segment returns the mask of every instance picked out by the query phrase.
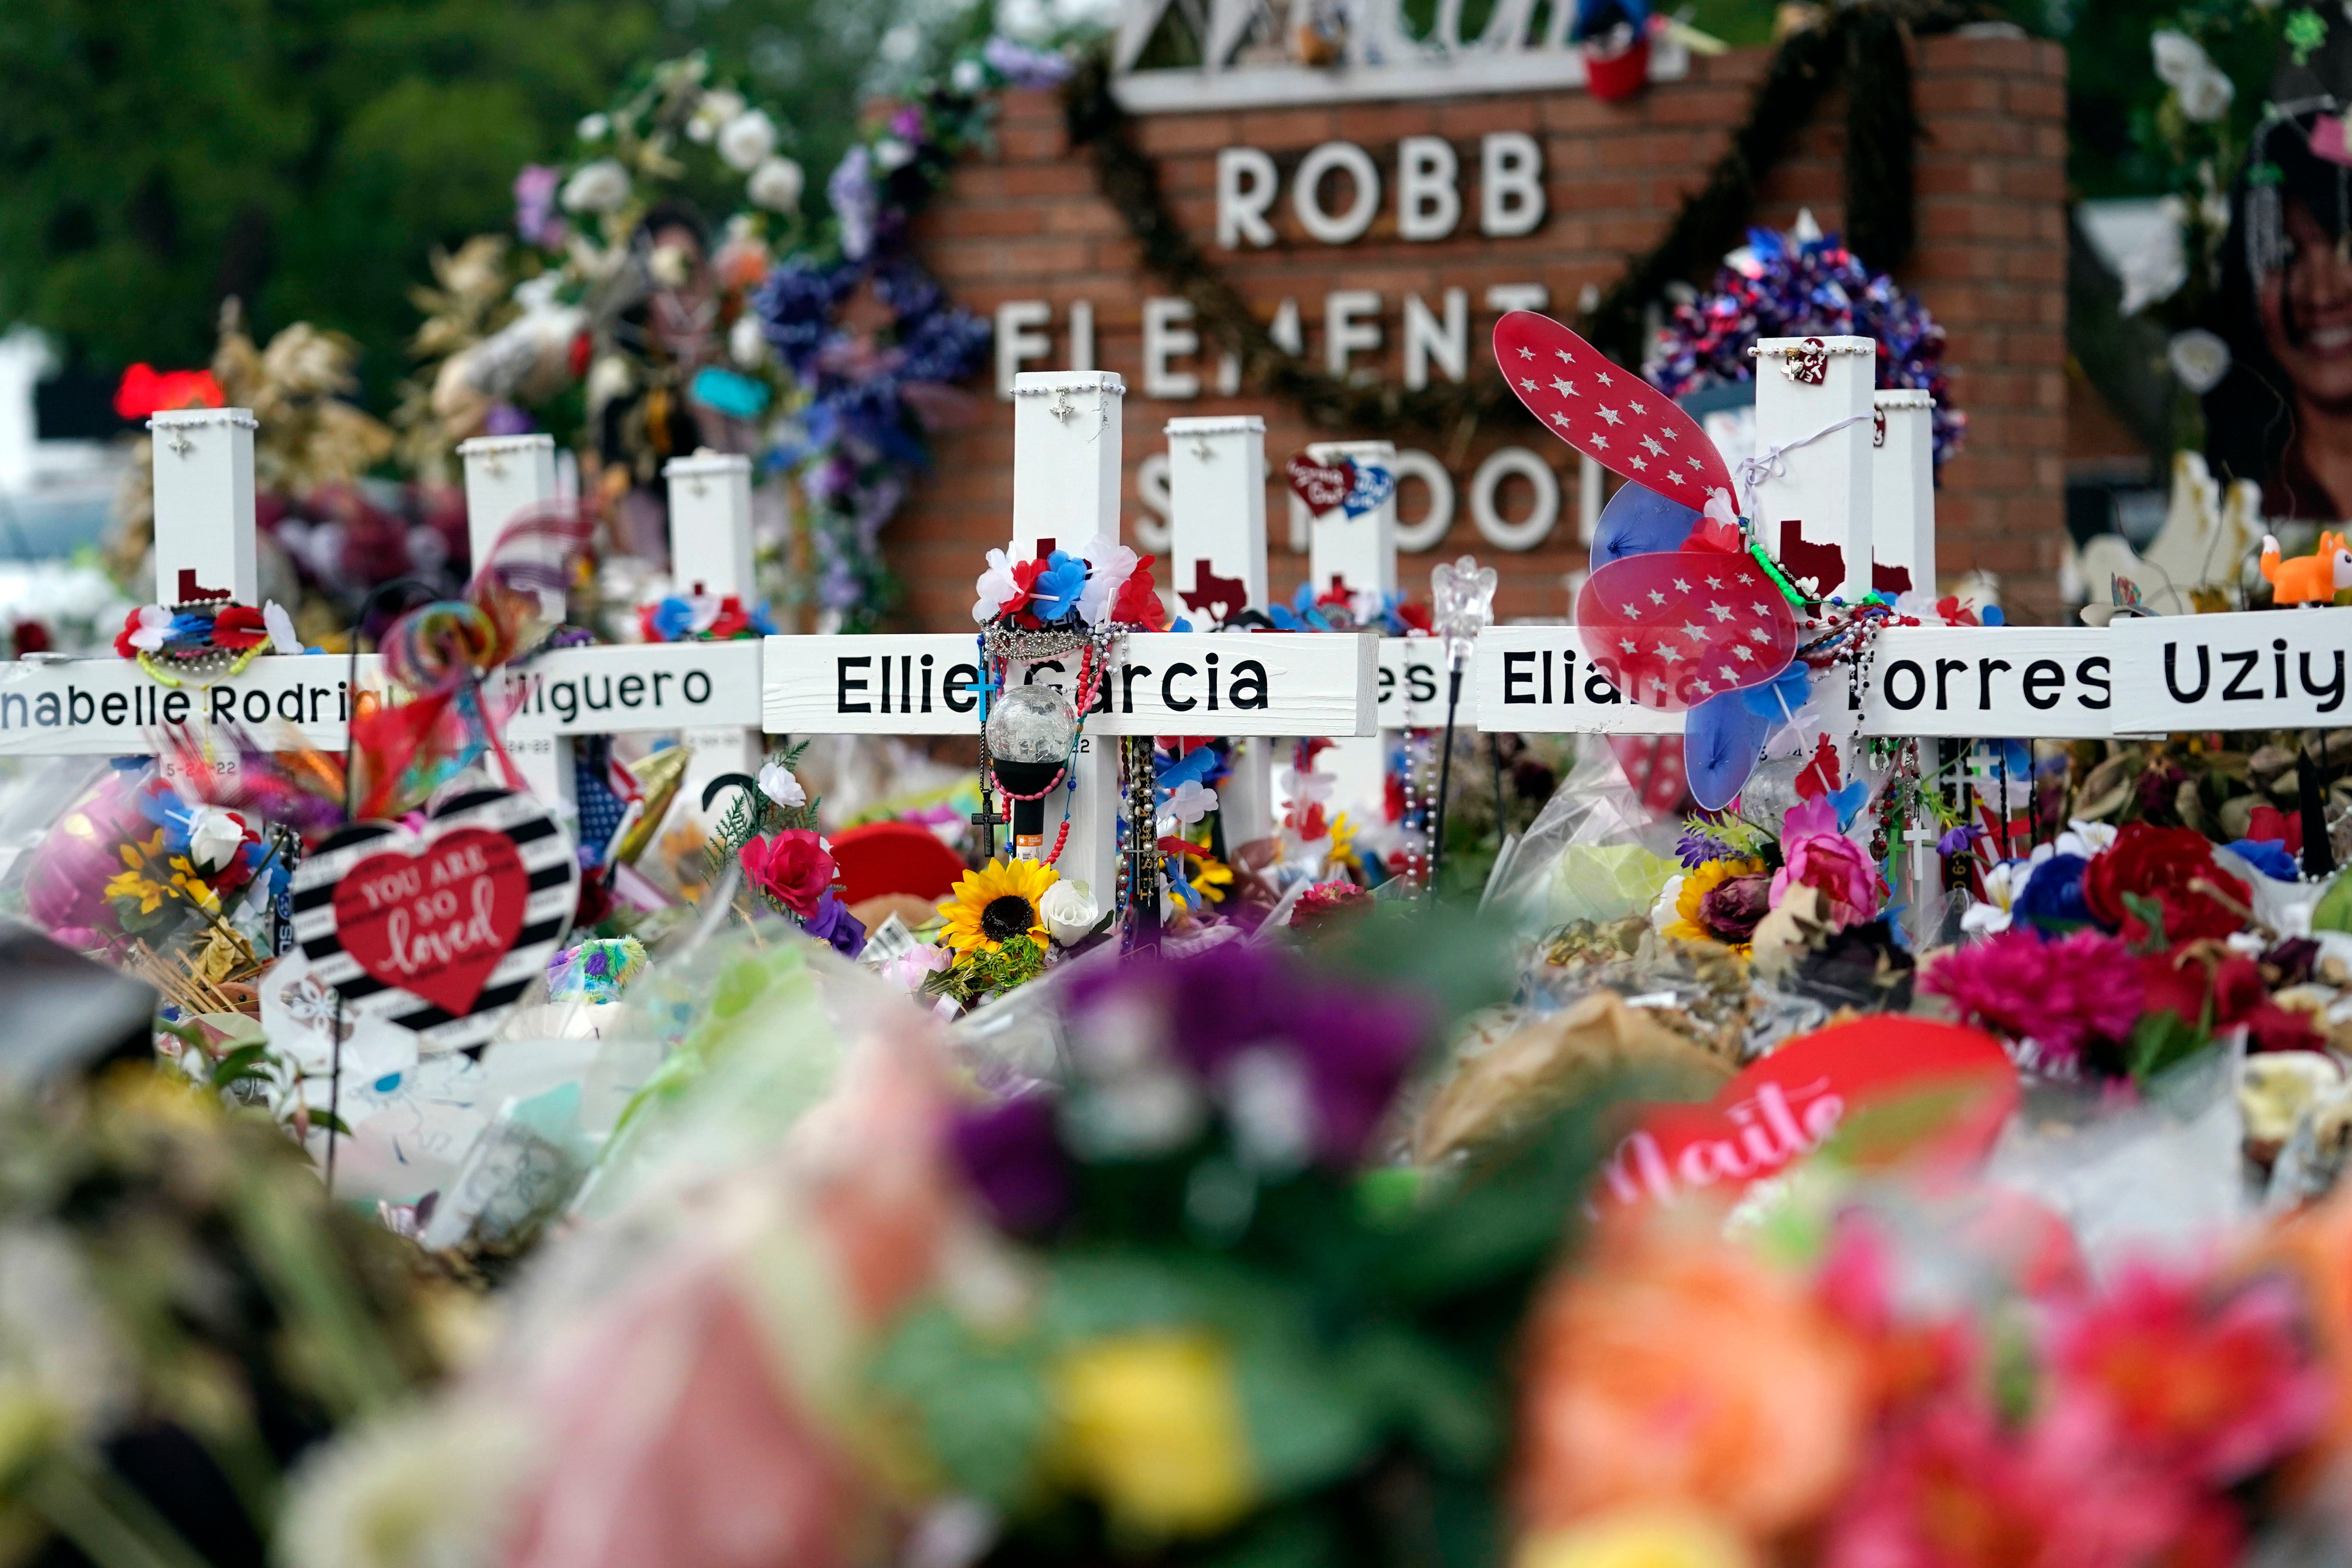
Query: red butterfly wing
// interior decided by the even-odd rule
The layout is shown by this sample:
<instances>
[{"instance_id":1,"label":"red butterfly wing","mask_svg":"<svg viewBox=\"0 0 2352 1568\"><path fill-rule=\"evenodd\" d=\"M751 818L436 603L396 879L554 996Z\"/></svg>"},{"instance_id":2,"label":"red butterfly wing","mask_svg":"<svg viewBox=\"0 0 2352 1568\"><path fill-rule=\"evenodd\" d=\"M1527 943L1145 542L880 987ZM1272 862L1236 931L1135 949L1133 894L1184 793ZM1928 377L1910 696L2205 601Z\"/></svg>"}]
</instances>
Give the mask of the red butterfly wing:
<instances>
[{"instance_id":1,"label":"red butterfly wing","mask_svg":"<svg viewBox=\"0 0 2352 1568\"><path fill-rule=\"evenodd\" d=\"M1702 508L1716 489L1737 497L1727 466L1697 424L1668 397L1614 363L1566 326L1533 311L1518 310L1505 315L1495 327L1494 346L1499 366L1513 392L1548 430L1624 478L1692 508Z\"/></svg>"}]
</instances>

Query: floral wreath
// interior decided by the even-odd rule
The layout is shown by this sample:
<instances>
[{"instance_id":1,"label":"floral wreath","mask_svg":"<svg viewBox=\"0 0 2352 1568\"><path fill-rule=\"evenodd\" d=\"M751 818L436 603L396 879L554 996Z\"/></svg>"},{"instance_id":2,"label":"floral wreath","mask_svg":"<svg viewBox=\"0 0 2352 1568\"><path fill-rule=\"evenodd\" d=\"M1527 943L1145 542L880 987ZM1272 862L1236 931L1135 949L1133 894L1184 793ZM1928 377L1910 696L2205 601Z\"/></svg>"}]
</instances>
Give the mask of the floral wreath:
<instances>
[{"instance_id":1,"label":"floral wreath","mask_svg":"<svg viewBox=\"0 0 2352 1568\"><path fill-rule=\"evenodd\" d=\"M1832 235L1822 236L1807 216L1787 236L1762 227L1748 230L1748 244L1727 257L1710 291L1676 308L1656 340L1643 376L1677 401L1708 387L1749 380L1748 351L1759 338L1856 335L1878 343L1875 384L1879 388L1927 390L1933 398L1933 457L1938 467L1958 451L1964 438L1967 416L1954 406L1942 361L1946 334L1916 297L1884 273L1874 274Z\"/></svg>"},{"instance_id":2,"label":"floral wreath","mask_svg":"<svg viewBox=\"0 0 2352 1568\"><path fill-rule=\"evenodd\" d=\"M179 574L179 601L172 605L148 604L131 610L114 645L118 657L136 661L148 675L165 685L177 686L188 679L207 681L241 675L262 652L299 653L305 650L287 610L273 601L257 609L236 603L230 592L199 586L194 571L184 569Z\"/></svg>"}]
</instances>

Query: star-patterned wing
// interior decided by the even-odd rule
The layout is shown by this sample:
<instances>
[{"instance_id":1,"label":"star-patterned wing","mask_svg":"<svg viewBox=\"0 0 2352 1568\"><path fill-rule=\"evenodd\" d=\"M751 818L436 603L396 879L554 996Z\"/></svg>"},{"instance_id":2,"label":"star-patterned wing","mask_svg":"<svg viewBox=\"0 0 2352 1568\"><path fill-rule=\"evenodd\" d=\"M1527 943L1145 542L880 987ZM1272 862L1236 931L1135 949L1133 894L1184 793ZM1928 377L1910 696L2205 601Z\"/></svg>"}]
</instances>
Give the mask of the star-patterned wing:
<instances>
[{"instance_id":1,"label":"star-patterned wing","mask_svg":"<svg viewBox=\"0 0 2352 1568\"><path fill-rule=\"evenodd\" d=\"M1575 618L1589 658L1627 698L1648 708L1671 712L1696 707L1725 692L1764 684L1787 668L1795 651L1799 628L1787 602L1752 559L1709 551L1684 550L1628 555L1594 570L1578 596Z\"/></svg>"},{"instance_id":2,"label":"star-patterned wing","mask_svg":"<svg viewBox=\"0 0 2352 1568\"><path fill-rule=\"evenodd\" d=\"M1534 311L1519 310L1504 315L1496 327L1493 342L1499 366L1515 394L1548 430L1625 479L1693 509L1700 509L1718 488L1736 499L1730 473L1713 443L1685 412L1636 374L1617 365L1571 330Z\"/></svg>"}]
</instances>

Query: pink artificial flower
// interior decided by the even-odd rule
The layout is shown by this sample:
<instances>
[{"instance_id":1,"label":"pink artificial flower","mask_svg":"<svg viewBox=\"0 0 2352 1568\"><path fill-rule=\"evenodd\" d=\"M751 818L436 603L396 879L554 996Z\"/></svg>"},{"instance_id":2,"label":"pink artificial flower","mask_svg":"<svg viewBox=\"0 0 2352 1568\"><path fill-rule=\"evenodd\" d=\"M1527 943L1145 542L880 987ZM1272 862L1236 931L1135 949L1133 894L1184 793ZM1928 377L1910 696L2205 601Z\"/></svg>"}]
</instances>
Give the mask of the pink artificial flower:
<instances>
[{"instance_id":1,"label":"pink artificial flower","mask_svg":"<svg viewBox=\"0 0 2352 1568\"><path fill-rule=\"evenodd\" d=\"M1950 999L1965 1018L2013 1038L2031 1037L2053 1057L2074 1058L2092 1041L2119 1043L2126 1037L2144 1009L2146 992L2137 963L2123 941L2089 929L2055 941L2045 941L2031 931L2012 929L1983 942L1947 952L1929 967L1922 983L1927 991Z\"/></svg>"},{"instance_id":2,"label":"pink artificial flower","mask_svg":"<svg viewBox=\"0 0 2352 1568\"><path fill-rule=\"evenodd\" d=\"M1811 887L1822 894L1834 925L1839 929L1876 919L1889 889L1864 848L1834 828L1834 805L1823 799L1807 805L1825 808L1832 824L1829 830L1806 833L1782 839L1784 865L1774 876L1769 889L1770 904L1777 909L1792 885ZM1792 820L1808 807L1799 807L1788 814Z\"/></svg>"},{"instance_id":3,"label":"pink artificial flower","mask_svg":"<svg viewBox=\"0 0 2352 1568\"><path fill-rule=\"evenodd\" d=\"M814 830L792 829L746 842L738 854L747 878L757 890L804 919L814 915L820 901L836 879L837 867L828 847Z\"/></svg>"},{"instance_id":4,"label":"pink artificial flower","mask_svg":"<svg viewBox=\"0 0 2352 1568\"><path fill-rule=\"evenodd\" d=\"M2102 1295L2061 1311L2052 1327L2048 1363L2061 1394L2103 1402L2126 1441L2167 1463L2179 1465L2209 1486L2228 1487L2268 1468L2316 1437L2326 1426L2331 1402L2330 1380L2306 1342L2295 1297L2283 1279L2263 1278L2227 1294L2144 1263L2125 1268Z\"/></svg>"},{"instance_id":5,"label":"pink artificial flower","mask_svg":"<svg viewBox=\"0 0 2352 1568\"><path fill-rule=\"evenodd\" d=\"M1874 1463L1849 1491L1821 1557L1825 1568L2143 1568L2151 1563L2226 1563L2241 1532L2235 1513L2173 1471L2146 1464L2114 1441L2113 1430L2097 1406L2061 1402L2042 1412L2022 1431L2005 1432L1994 1414L1975 1397L1965 1394L1938 1399L1881 1444Z\"/></svg>"}]
</instances>

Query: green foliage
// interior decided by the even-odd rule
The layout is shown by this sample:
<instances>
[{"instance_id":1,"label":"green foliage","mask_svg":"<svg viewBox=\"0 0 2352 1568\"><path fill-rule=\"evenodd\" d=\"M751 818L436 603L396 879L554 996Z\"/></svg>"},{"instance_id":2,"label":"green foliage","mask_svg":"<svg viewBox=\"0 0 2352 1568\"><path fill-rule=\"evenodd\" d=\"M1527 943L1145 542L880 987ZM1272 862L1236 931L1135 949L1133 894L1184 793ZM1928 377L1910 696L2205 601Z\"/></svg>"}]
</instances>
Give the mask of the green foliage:
<instances>
[{"instance_id":1,"label":"green foliage","mask_svg":"<svg viewBox=\"0 0 2352 1568\"><path fill-rule=\"evenodd\" d=\"M950 996L968 1006L989 995L1000 995L1034 979L1044 972L1045 949L1025 933L1003 942L997 952L976 951L970 958L927 978L923 989L927 994Z\"/></svg>"},{"instance_id":2,"label":"green foliage","mask_svg":"<svg viewBox=\"0 0 2352 1568\"><path fill-rule=\"evenodd\" d=\"M240 296L262 336L298 319L352 334L369 351L362 371L377 402L404 366L403 345L417 321L407 291L425 275L429 249L510 225L512 179L522 163L571 157L579 117L604 104L637 61L700 46L761 94L780 99L800 132L798 150L817 185L851 137L876 47L904 0L738 0L725 6L678 0L664 7L611 0L208 0L203 5L155 5L143 0L18 0L0 8L0 164L9 174L0 210L0 322L26 321L62 338L69 351L109 368L139 360L182 367L209 361L220 300Z\"/></svg>"}]
</instances>

